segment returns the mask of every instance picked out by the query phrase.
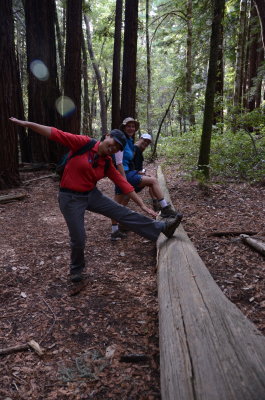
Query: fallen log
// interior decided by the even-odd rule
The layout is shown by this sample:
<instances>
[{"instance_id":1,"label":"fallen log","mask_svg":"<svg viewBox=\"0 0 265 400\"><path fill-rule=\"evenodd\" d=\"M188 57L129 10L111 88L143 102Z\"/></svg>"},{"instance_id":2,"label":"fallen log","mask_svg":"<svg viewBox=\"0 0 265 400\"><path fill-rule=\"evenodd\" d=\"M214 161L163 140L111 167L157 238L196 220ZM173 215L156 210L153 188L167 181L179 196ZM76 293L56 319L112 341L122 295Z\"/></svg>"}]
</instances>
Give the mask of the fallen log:
<instances>
[{"instance_id":1,"label":"fallen log","mask_svg":"<svg viewBox=\"0 0 265 400\"><path fill-rule=\"evenodd\" d=\"M265 243L259 240L252 238L251 239L248 235L242 234L240 236L243 242L245 243L255 250L261 254L265 256Z\"/></svg>"},{"instance_id":2,"label":"fallen log","mask_svg":"<svg viewBox=\"0 0 265 400\"><path fill-rule=\"evenodd\" d=\"M265 339L252 322L246 318L243 314L223 293L213 279L181 225L171 239L167 239L161 234L157 243L158 281L160 359L161 395L162 400L260 400L265 398ZM158 175L159 182L167 200L170 200L161 168L158 168Z\"/></svg>"},{"instance_id":3,"label":"fallen log","mask_svg":"<svg viewBox=\"0 0 265 400\"><path fill-rule=\"evenodd\" d=\"M20 200L28 196L27 195L26 193L16 193L18 194L14 194L4 195L0 196L0 203L6 203L16 200Z\"/></svg>"}]
</instances>

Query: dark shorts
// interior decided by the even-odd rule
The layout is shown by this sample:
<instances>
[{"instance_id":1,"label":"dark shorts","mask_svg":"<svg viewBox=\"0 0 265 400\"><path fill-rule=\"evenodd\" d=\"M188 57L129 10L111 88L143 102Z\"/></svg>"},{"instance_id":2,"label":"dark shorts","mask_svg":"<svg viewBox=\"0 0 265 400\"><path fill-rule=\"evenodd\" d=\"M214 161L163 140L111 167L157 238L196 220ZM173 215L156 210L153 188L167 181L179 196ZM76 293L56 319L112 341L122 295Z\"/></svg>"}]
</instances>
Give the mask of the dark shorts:
<instances>
[{"instance_id":1,"label":"dark shorts","mask_svg":"<svg viewBox=\"0 0 265 400\"><path fill-rule=\"evenodd\" d=\"M126 172L126 176L127 180L134 188L136 193L140 192L143 188L139 186L142 180L142 175L139 174L138 171L132 170L134 171L130 171ZM122 194L122 192L119 187L115 185L115 194Z\"/></svg>"}]
</instances>

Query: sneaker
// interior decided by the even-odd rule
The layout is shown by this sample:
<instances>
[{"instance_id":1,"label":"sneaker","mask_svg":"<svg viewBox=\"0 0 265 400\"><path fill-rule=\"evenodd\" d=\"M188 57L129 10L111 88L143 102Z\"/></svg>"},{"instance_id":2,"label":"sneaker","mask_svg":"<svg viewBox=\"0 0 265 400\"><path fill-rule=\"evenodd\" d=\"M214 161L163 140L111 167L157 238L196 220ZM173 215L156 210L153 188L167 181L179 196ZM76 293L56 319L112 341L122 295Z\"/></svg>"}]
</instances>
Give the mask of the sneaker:
<instances>
[{"instance_id":1,"label":"sneaker","mask_svg":"<svg viewBox=\"0 0 265 400\"><path fill-rule=\"evenodd\" d=\"M165 227L163 231L162 231L164 235L170 238L173 236L176 229L179 226L183 216L182 214L178 213L175 217L168 219L170 220L165 221Z\"/></svg>"},{"instance_id":2,"label":"sneaker","mask_svg":"<svg viewBox=\"0 0 265 400\"><path fill-rule=\"evenodd\" d=\"M123 239L127 237L127 235L119 230L115 230L117 231L111 233L111 241L115 241Z\"/></svg>"},{"instance_id":3,"label":"sneaker","mask_svg":"<svg viewBox=\"0 0 265 400\"><path fill-rule=\"evenodd\" d=\"M84 280L85 280L86 276L83 272L75 272L70 274L70 278L71 282L76 283L80 282Z\"/></svg>"},{"instance_id":4,"label":"sneaker","mask_svg":"<svg viewBox=\"0 0 265 400\"><path fill-rule=\"evenodd\" d=\"M172 208L171 205L167 205L166 207L161 208L160 215L163 218L174 217L178 215L179 213Z\"/></svg>"}]
</instances>

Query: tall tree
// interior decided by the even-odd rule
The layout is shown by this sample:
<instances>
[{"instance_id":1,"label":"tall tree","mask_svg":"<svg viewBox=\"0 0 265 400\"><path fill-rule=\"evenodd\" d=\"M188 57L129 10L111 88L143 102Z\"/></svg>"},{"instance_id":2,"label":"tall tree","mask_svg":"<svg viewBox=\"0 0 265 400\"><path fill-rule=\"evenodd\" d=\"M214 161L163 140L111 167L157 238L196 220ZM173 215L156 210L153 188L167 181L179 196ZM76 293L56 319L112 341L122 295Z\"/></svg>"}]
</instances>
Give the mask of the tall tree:
<instances>
[{"instance_id":1,"label":"tall tree","mask_svg":"<svg viewBox=\"0 0 265 400\"><path fill-rule=\"evenodd\" d=\"M25 0L26 39L27 41L27 59L29 76L28 93L28 119L45 125L59 126L59 116L56 112L55 105L56 100L59 96L59 92L56 59L55 30L55 4L54 0L48 0L45 2L37 2L33 0ZM35 162L55 162L58 160L60 147L54 143L50 142L45 138L29 131L31 150L31 159Z\"/></svg>"},{"instance_id":2,"label":"tall tree","mask_svg":"<svg viewBox=\"0 0 265 400\"><path fill-rule=\"evenodd\" d=\"M254 0L255 4L257 8L258 14L259 15L262 32L263 44L264 50L265 48L265 4L264 0Z\"/></svg>"},{"instance_id":3,"label":"tall tree","mask_svg":"<svg viewBox=\"0 0 265 400\"><path fill-rule=\"evenodd\" d=\"M18 93L22 93L18 89L20 84L15 54L14 37L14 28L12 10L12 0L2 0L0 3L0 65L1 69L0 80L0 102L1 108L0 131L0 189L4 189L14 187L20 183L18 165L18 152L17 129L10 123L8 118L11 116L21 115L22 111L20 107L22 102L18 98Z\"/></svg>"},{"instance_id":4,"label":"tall tree","mask_svg":"<svg viewBox=\"0 0 265 400\"><path fill-rule=\"evenodd\" d=\"M85 40L83 32L82 33L82 67L83 83L84 87L83 96L83 117L82 130L85 134L85 132L89 132L91 135L92 129L92 119L90 102L89 98L88 81L88 66L87 53L85 44Z\"/></svg>"},{"instance_id":5,"label":"tall tree","mask_svg":"<svg viewBox=\"0 0 265 400\"><path fill-rule=\"evenodd\" d=\"M14 24L15 48L19 73L20 85L19 83L18 90L17 98L21 103L20 108L22 112L18 118L24 120L25 118L24 112L23 97L23 93L28 81L26 64L27 66L26 45L26 36L24 18L24 9L19 2L15 7L13 1ZM24 128L17 127L19 134L19 142L20 158L21 162L30 162L31 158L30 153L30 149L28 137L28 134Z\"/></svg>"},{"instance_id":6,"label":"tall tree","mask_svg":"<svg viewBox=\"0 0 265 400\"><path fill-rule=\"evenodd\" d=\"M260 42L261 36L261 31L256 23L258 17L256 7L254 7L252 2L251 12L250 17L250 34L248 58L248 74L247 78L248 84L248 97L247 108L251 111L255 109L259 86L258 69L260 65L261 41Z\"/></svg>"},{"instance_id":7,"label":"tall tree","mask_svg":"<svg viewBox=\"0 0 265 400\"><path fill-rule=\"evenodd\" d=\"M64 129L75 134L79 134L81 125L81 60L82 26L82 0L67 0L66 31L66 44L65 59L64 82L64 95L70 98L74 102L75 110L69 115L64 117Z\"/></svg>"},{"instance_id":8,"label":"tall tree","mask_svg":"<svg viewBox=\"0 0 265 400\"><path fill-rule=\"evenodd\" d=\"M192 4L192 0L187 0L187 38L186 61L186 92L188 104L188 114L189 122L191 126L195 125L194 104L194 100L192 90L192 85L193 81L192 77L193 73L192 71L193 67L192 58L192 45L193 41L192 22L192 11L193 13Z\"/></svg>"},{"instance_id":9,"label":"tall tree","mask_svg":"<svg viewBox=\"0 0 265 400\"><path fill-rule=\"evenodd\" d=\"M60 28L59 20L58 16L57 7L55 10L55 20L56 34L58 49L59 60L60 70L61 75L60 77L61 87L63 83L64 64L64 50L62 33L63 33ZM63 9L63 13L65 13L64 8Z\"/></svg>"},{"instance_id":10,"label":"tall tree","mask_svg":"<svg viewBox=\"0 0 265 400\"><path fill-rule=\"evenodd\" d=\"M198 169L202 171L205 177L209 179L209 170L210 152L212 128L214 112L214 102L216 85L217 75L218 49L221 44L221 37L223 18L224 14L225 0L214 0L214 5L212 27L210 46L209 66L208 71L207 83L205 97L203 125L198 164Z\"/></svg>"},{"instance_id":11,"label":"tall tree","mask_svg":"<svg viewBox=\"0 0 265 400\"><path fill-rule=\"evenodd\" d=\"M87 38L87 44L90 57L94 71L98 86L98 90L100 102L100 106L101 126L101 132L104 136L107 132L107 115L106 102L105 93L102 80L101 74L97 63L95 57L92 45L92 42L90 30L90 25L89 20L87 15L84 16L86 26Z\"/></svg>"},{"instance_id":12,"label":"tall tree","mask_svg":"<svg viewBox=\"0 0 265 400\"><path fill-rule=\"evenodd\" d=\"M236 55L236 69L235 73L234 92L234 107L242 107L243 82L244 72L246 43L247 27L247 10L248 0L240 0L240 11L239 26L238 39Z\"/></svg>"},{"instance_id":13,"label":"tall tree","mask_svg":"<svg viewBox=\"0 0 265 400\"><path fill-rule=\"evenodd\" d=\"M146 59L147 79L147 129L148 133L152 135L151 118L151 51L149 33L149 0L146 0L146 18L145 22L146 38Z\"/></svg>"},{"instance_id":14,"label":"tall tree","mask_svg":"<svg viewBox=\"0 0 265 400\"><path fill-rule=\"evenodd\" d=\"M111 125L112 129L119 127L120 123L120 78L121 56L121 34L122 20L123 0L116 0L115 26L114 41L113 57L112 80L112 116Z\"/></svg>"},{"instance_id":15,"label":"tall tree","mask_svg":"<svg viewBox=\"0 0 265 400\"><path fill-rule=\"evenodd\" d=\"M137 51L138 16L138 0L126 0L125 9L125 16L124 45L123 60L122 83L121 106L121 120L129 116L135 118L136 94L136 84L137 86L136 77Z\"/></svg>"},{"instance_id":16,"label":"tall tree","mask_svg":"<svg viewBox=\"0 0 265 400\"><path fill-rule=\"evenodd\" d=\"M215 125L218 123L222 123L223 121L223 105L224 83L224 56L223 41L223 37L224 33L223 24L221 26L221 33L220 44L218 50L217 70L216 81L215 97L214 112L214 117L213 124ZM223 131L223 127L221 127L222 132Z\"/></svg>"}]
</instances>

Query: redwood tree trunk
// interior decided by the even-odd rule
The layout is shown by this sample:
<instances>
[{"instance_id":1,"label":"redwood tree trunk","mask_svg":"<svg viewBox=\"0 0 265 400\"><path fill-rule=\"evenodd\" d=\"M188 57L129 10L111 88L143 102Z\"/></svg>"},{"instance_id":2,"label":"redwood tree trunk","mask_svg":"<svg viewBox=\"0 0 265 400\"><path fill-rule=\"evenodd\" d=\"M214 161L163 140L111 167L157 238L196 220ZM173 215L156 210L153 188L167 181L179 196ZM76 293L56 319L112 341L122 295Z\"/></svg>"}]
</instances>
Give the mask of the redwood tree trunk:
<instances>
[{"instance_id":1,"label":"redwood tree trunk","mask_svg":"<svg viewBox=\"0 0 265 400\"><path fill-rule=\"evenodd\" d=\"M137 42L138 20L138 0L126 0L125 13L125 20L124 43L123 62L122 83L121 106L121 120L127 117L131 117L135 118L136 94L136 72L137 50Z\"/></svg>"},{"instance_id":2,"label":"redwood tree trunk","mask_svg":"<svg viewBox=\"0 0 265 400\"><path fill-rule=\"evenodd\" d=\"M15 54L14 37L14 30L12 8L12 0L1 0L0 5L0 66L1 70L0 79L0 103L1 107L0 130L0 190L17 186L20 182L18 168L18 145L17 134L18 130L15 125L9 122L9 117L14 116L20 116L22 112L20 108L20 102L18 98L18 93L22 93L18 89L20 84Z\"/></svg>"},{"instance_id":3,"label":"redwood tree trunk","mask_svg":"<svg viewBox=\"0 0 265 400\"><path fill-rule=\"evenodd\" d=\"M213 124L215 125L218 123L222 123L223 121L223 104L224 82L224 73L223 42L223 25L221 25L221 33L220 44L218 50L217 70L216 79L215 99L214 108L214 117ZM223 133L223 129L221 126L221 130Z\"/></svg>"},{"instance_id":4,"label":"redwood tree trunk","mask_svg":"<svg viewBox=\"0 0 265 400\"><path fill-rule=\"evenodd\" d=\"M256 98L255 81L257 76L258 70L258 66L259 55L258 57L260 42L260 31L257 32L257 28L254 24L257 20L257 12L256 7L251 7L250 26L249 54L248 71L248 97L247 108L251 111L255 109Z\"/></svg>"},{"instance_id":5,"label":"redwood tree trunk","mask_svg":"<svg viewBox=\"0 0 265 400\"><path fill-rule=\"evenodd\" d=\"M27 38L27 56L29 79L28 95L29 99L29 103L28 120L50 126L59 126L59 116L56 111L55 106L56 99L59 97L59 92L57 71L56 58L55 33L55 5L54 0L48 0L45 2L37 2L34 0L25 0L26 40ZM58 160L60 147L55 143L49 142L46 138L29 131L30 142L31 146L31 160L35 162L55 162ZM41 61L47 67L48 75L39 75L38 68L33 70L33 63Z\"/></svg>"},{"instance_id":6,"label":"redwood tree trunk","mask_svg":"<svg viewBox=\"0 0 265 400\"><path fill-rule=\"evenodd\" d=\"M120 75L121 53L121 34L122 18L123 0L116 0L115 28L114 39L113 61L112 80L112 120L111 125L112 129L119 127L121 121L120 120Z\"/></svg>"},{"instance_id":7,"label":"redwood tree trunk","mask_svg":"<svg viewBox=\"0 0 265 400\"><path fill-rule=\"evenodd\" d=\"M75 110L69 116L65 116L64 121L64 129L71 133L80 134L81 118L81 51L82 29L82 0L67 0L66 33L65 69L64 72L64 95L70 98L75 103Z\"/></svg>"},{"instance_id":8,"label":"redwood tree trunk","mask_svg":"<svg viewBox=\"0 0 265 400\"><path fill-rule=\"evenodd\" d=\"M263 0L254 0L255 4L256 5L259 17L262 31L263 45L263 46L265 50L265 1Z\"/></svg>"},{"instance_id":9,"label":"redwood tree trunk","mask_svg":"<svg viewBox=\"0 0 265 400\"><path fill-rule=\"evenodd\" d=\"M91 134L92 132L92 120L90 102L89 98L88 79L88 64L87 55L84 36L82 31L82 67L83 83L84 87L83 96L83 115L82 130L84 134L86 133Z\"/></svg>"},{"instance_id":10,"label":"redwood tree trunk","mask_svg":"<svg viewBox=\"0 0 265 400\"><path fill-rule=\"evenodd\" d=\"M188 104L187 106L189 122L191 126L195 125L194 104L194 99L192 91L192 84L193 80L192 75L193 75L192 70L192 43L193 39L192 26L192 0L188 0L187 3L187 39L186 62L186 92Z\"/></svg>"},{"instance_id":11,"label":"redwood tree trunk","mask_svg":"<svg viewBox=\"0 0 265 400\"><path fill-rule=\"evenodd\" d=\"M149 0L146 0L146 58L147 78L147 131L152 137L151 116L151 52L150 48L149 27ZM151 145L152 147L152 142Z\"/></svg>"},{"instance_id":12,"label":"redwood tree trunk","mask_svg":"<svg viewBox=\"0 0 265 400\"><path fill-rule=\"evenodd\" d=\"M97 63L95 59L92 43L90 31L90 26L89 21L87 16L85 15L84 17L86 26L87 38L87 44L90 57L94 71L98 86L98 91L100 102L100 106L101 128L101 134L104 135L107 133L107 116L106 101L104 88L103 86L101 74Z\"/></svg>"},{"instance_id":13,"label":"redwood tree trunk","mask_svg":"<svg viewBox=\"0 0 265 400\"><path fill-rule=\"evenodd\" d=\"M240 11L239 30L237 47L236 62L236 70L234 86L234 106L240 108L242 105L243 81L244 62L245 58L246 38L247 31L246 27L247 13L247 8L248 0L241 0L240 5Z\"/></svg>"},{"instance_id":14,"label":"redwood tree trunk","mask_svg":"<svg viewBox=\"0 0 265 400\"><path fill-rule=\"evenodd\" d=\"M225 0L215 0L214 5L214 12L212 24L212 30L210 44L210 50L209 65L205 98L205 102L203 126L198 164L198 169L202 171L205 177L208 178L209 174L210 149L211 143L212 126L214 113L214 102L216 85L217 75L218 49L221 44L221 28L223 20Z\"/></svg>"}]
</instances>

